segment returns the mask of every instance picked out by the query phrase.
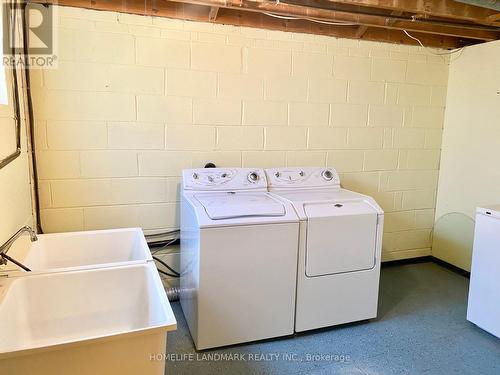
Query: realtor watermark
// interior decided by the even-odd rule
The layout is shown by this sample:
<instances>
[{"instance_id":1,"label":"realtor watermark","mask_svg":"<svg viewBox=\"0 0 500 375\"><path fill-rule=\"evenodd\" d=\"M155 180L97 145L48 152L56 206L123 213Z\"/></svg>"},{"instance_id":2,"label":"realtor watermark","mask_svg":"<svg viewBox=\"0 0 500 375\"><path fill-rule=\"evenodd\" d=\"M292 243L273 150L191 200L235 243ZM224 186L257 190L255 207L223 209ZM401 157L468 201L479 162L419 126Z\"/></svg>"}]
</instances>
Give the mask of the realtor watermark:
<instances>
[{"instance_id":1,"label":"realtor watermark","mask_svg":"<svg viewBox=\"0 0 500 375\"><path fill-rule=\"evenodd\" d=\"M58 59L57 52L58 42L56 26L58 18L57 11L57 7L34 3L23 0L19 1L10 1L2 2L2 15L3 37L2 43L3 57L3 66L10 67L30 69L45 69L56 68Z\"/></svg>"},{"instance_id":2,"label":"realtor watermark","mask_svg":"<svg viewBox=\"0 0 500 375\"><path fill-rule=\"evenodd\" d=\"M351 355L335 353L302 353L300 354L291 352L281 353L209 353L152 353L148 356L150 361L190 362L206 361L209 362L218 362L225 361L230 362L234 361L239 362L276 362L280 361L291 362L325 362L346 363L351 361Z\"/></svg>"}]
</instances>

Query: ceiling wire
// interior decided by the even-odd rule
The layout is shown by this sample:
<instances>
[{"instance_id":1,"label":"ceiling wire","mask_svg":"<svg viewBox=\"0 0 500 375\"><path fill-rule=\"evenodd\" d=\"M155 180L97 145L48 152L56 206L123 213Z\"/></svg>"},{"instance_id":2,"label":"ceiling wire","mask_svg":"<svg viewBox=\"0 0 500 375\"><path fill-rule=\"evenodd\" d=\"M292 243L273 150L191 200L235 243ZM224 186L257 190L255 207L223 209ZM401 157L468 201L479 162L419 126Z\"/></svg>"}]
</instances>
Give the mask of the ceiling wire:
<instances>
[{"instance_id":1,"label":"ceiling wire","mask_svg":"<svg viewBox=\"0 0 500 375\"><path fill-rule=\"evenodd\" d=\"M433 51L433 49L423 45L423 43L417 38L413 36L406 30L402 30L408 37L418 42L420 46L427 50L428 50L428 52L434 55L442 56L451 55L455 53L460 53L463 51L464 47L447 52L437 52Z\"/></svg>"},{"instance_id":2,"label":"ceiling wire","mask_svg":"<svg viewBox=\"0 0 500 375\"><path fill-rule=\"evenodd\" d=\"M330 25L347 26L355 26L359 25L357 23L341 22L332 22L319 20L314 18L304 17L294 17L284 16L272 13L266 12L261 12L264 14L268 16L280 19L289 20L304 20L317 23Z\"/></svg>"}]
</instances>

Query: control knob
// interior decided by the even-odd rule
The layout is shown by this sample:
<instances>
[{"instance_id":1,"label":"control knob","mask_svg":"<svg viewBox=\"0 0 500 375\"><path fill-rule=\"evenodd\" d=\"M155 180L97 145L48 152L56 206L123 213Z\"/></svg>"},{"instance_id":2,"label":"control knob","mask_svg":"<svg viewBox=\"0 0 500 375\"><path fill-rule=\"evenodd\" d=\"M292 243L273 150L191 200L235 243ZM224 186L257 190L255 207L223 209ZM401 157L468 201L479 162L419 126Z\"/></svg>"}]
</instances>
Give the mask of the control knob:
<instances>
[{"instance_id":1,"label":"control knob","mask_svg":"<svg viewBox=\"0 0 500 375\"><path fill-rule=\"evenodd\" d=\"M255 172L251 172L250 174L249 172L248 178L249 182L254 183L258 181L259 179L259 175Z\"/></svg>"},{"instance_id":2,"label":"control knob","mask_svg":"<svg viewBox=\"0 0 500 375\"><path fill-rule=\"evenodd\" d=\"M333 173L329 170L324 170L321 175L322 175L322 176L325 180L329 181L333 179Z\"/></svg>"}]
</instances>

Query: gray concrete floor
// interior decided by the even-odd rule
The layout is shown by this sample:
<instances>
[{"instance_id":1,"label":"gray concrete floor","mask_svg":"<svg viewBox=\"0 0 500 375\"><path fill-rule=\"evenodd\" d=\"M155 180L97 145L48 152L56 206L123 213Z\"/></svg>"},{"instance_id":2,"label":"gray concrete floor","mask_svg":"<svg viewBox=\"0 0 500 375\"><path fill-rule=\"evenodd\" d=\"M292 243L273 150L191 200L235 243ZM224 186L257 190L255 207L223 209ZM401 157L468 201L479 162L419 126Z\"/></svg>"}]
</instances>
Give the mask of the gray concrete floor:
<instances>
[{"instance_id":1,"label":"gray concrete floor","mask_svg":"<svg viewBox=\"0 0 500 375\"><path fill-rule=\"evenodd\" d=\"M199 352L195 350L179 304L174 302L173 307L178 323L178 331L169 333L167 349L169 354L176 354L176 361L167 361L167 374L368 374L500 374L500 340L476 327L465 320L468 285L468 279L432 262L387 267L382 270L378 318L375 320L314 331L303 334L230 347ZM244 354L246 360L210 360L202 358L203 354L212 355ZM251 354L255 358L267 354L277 354L279 359L257 361L248 359ZM330 355L330 358L316 356L313 361L307 355ZM293 355L288 361L285 355Z\"/></svg>"}]
</instances>

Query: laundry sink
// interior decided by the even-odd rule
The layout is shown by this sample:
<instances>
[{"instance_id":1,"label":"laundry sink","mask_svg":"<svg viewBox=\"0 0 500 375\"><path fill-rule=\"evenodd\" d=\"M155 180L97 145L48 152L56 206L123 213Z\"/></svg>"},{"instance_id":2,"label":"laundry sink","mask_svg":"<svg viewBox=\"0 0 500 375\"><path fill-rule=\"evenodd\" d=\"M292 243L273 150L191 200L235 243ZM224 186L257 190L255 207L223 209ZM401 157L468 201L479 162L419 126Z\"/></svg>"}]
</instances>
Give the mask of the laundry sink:
<instances>
[{"instance_id":1,"label":"laundry sink","mask_svg":"<svg viewBox=\"0 0 500 375\"><path fill-rule=\"evenodd\" d=\"M0 278L0 374L73 374L163 374L167 331L176 329L176 321L153 263L117 267Z\"/></svg>"},{"instance_id":2,"label":"laundry sink","mask_svg":"<svg viewBox=\"0 0 500 375\"><path fill-rule=\"evenodd\" d=\"M119 229L78 232L46 234L38 235L38 240L31 243L24 255L20 255L18 260L33 271L60 271L112 266L123 264L142 263L153 260L141 228L126 228Z\"/></svg>"}]
</instances>

